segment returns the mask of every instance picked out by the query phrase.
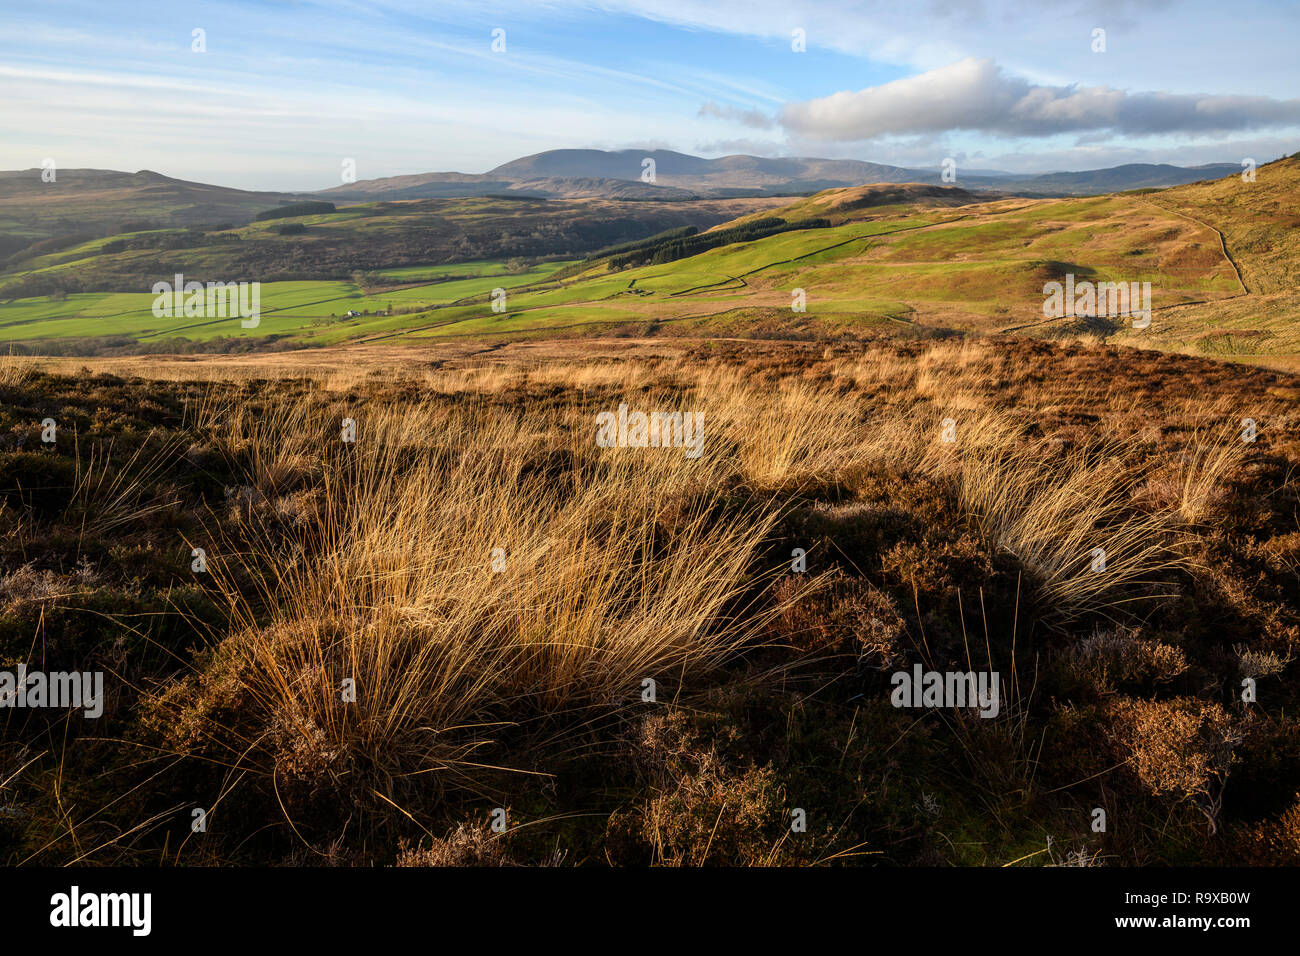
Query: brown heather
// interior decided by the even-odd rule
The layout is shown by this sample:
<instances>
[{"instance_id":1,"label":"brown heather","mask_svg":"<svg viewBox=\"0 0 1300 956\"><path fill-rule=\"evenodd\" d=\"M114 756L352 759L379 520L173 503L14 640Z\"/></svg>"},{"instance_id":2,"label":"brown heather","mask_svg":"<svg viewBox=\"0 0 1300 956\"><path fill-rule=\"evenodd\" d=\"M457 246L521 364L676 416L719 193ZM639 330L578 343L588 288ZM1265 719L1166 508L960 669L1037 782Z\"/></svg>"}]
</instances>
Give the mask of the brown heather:
<instances>
[{"instance_id":1,"label":"brown heather","mask_svg":"<svg viewBox=\"0 0 1300 956\"><path fill-rule=\"evenodd\" d=\"M9 862L259 862L426 865L1051 863L1047 834L1093 863L1213 860L1238 851L1272 859L1287 842L1300 758L1281 756L1266 781L1249 769L1264 712L1272 733L1294 738L1290 664L1298 637L1295 404L1273 394L1286 375L1124 350L992 340L829 345L727 342L531 344L429 353L356 350L202 362L91 360L84 374L58 360L2 366L3 434L28 437L4 446L3 658L105 667L117 689L93 740L72 721L8 718L0 791L0 844ZM999 718L891 708L888 674L911 667L999 670L1006 689ZM595 416L620 405L701 413L704 450L597 448ZM38 422L50 408L64 423L58 448L40 450ZM1113 836L1088 829L1095 806L1125 815ZM1236 699L1246 670L1258 680L1261 701L1249 710ZM200 840L188 828L190 807L207 807L211 831ZM791 809L807 810L808 832L790 833ZM508 809L507 833L487 826L494 807ZM807 573L791 573L792 549L806 550ZM1240 440L1243 417L1259 423L1255 443ZM206 552L207 574L189 570L194 548ZM342 441L343 419L355 421L356 443Z\"/></svg>"}]
</instances>

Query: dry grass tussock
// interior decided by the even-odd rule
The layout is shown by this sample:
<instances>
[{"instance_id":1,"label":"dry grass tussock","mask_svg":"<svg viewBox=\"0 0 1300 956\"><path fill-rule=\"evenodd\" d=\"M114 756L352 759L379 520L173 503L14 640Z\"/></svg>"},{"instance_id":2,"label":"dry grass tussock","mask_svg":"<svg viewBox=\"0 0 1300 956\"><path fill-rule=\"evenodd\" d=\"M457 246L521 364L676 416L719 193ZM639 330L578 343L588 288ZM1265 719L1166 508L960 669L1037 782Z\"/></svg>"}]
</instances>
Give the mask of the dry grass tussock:
<instances>
[{"instance_id":1,"label":"dry grass tussock","mask_svg":"<svg viewBox=\"0 0 1300 956\"><path fill-rule=\"evenodd\" d=\"M753 634L763 615L743 614L758 551L776 510L751 504L719 516L705 492L719 482L708 466L669 448L650 456L626 449L598 449L570 412L517 414L435 403L371 408L357 415L357 442L341 442L339 421L307 398L270 416L252 416L230 407L204 410L213 431L249 464L249 482L259 490L309 458L314 495L312 520L290 533L271 518L259 530L257 557L214 561L213 572L233 610L235 671L278 771L321 776L394 799L394 778L443 770L437 782L473 784L479 751L498 732L539 733L558 721L584 720L639 700L645 679L655 679L667 694L675 683L719 665ZM344 681L354 681L356 701L341 693ZM258 592L240 586L251 575Z\"/></svg>"},{"instance_id":2,"label":"dry grass tussock","mask_svg":"<svg viewBox=\"0 0 1300 956\"><path fill-rule=\"evenodd\" d=\"M1113 610L1182 560L1175 535L1184 517L1204 509L1235 450L1207 434L1201 453L1186 462L1180 500L1151 510L1136 509L1134 493L1144 474L1122 442L1053 454L1005 410L954 408L934 386L951 364L967 368L979 356L947 346L916 367L929 395L883 403L798 377L758 384L735 368L664 367L658 379L687 385L627 396L639 377L585 364L508 372L495 368L439 372L437 392L470 401L372 404L356 410L327 389L255 413L235 402L210 402L198 411L201 427L247 470L249 521L258 526L259 545L211 566L232 610L232 637L225 639L264 746L277 769L357 781L391 801L394 778L443 770L439 780L473 784L480 749L501 732L614 709L638 699L647 677L669 685L716 667L751 641L762 620L752 606L760 548L778 513L771 492L842 479L860 469L885 465L946 482L978 529L1037 576L1049 617ZM593 444L593 412L630 399L634 407L694 410L703 415L704 454L692 461L678 449L600 449ZM503 408L488 400L511 380L604 389L609 401ZM309 489L306 517L288 530L275 511L255 507L301 486ZM747 488L747 505L719 510L719 498ZM345 444L339 432L344 415L356 417L357 441ZM942 416L955 419L951 442L943 440ZM344 681L355 682L356 702L344 701Z\"/></svg>"},{"instance_id":3,"label":"dry grass tussock","mask_svg":"<svg viewBox=\"0 0 1300 956\"><path fill-rule=\"evenodd\" d=\"M920 341L879 348L714 343L609 354L479 347L309 371L317 356L214 359L212 379L60 378L43 365L0 362L7 393L0 461L13 486L0 506L0 641L18 659L37 634L52 663L121 673L97 733L0 789L23 859L111 858L260 859L368 863L654 862L668 864L825 862L902 846L902 836L941 827L931 845L906 849L906 860L1026 860L1026 835L1064 834L1065 808L1106 805L1093 786L1151 802L1140 842L1105 844L1107 858L1137 859L1163 841L1169 811L1198 832L1220 825L1224 772L1288 780L1271 762L1224 761L1229 750L1271 755L1291 722L1242 742L1230 691L1251 675L1275 708L1296 653L1293 413L1262 374L1037 343ZM919 662L935 668L987 665L1010 676L998 718L940 713L924 735L889 701L889 672ZM598 447L597 414L629 410L694 414L699 449ZM175 833L154 775L166 764L174 793L203 794L216 823L205 841ZM803 841L789 838L789 805L833 807ZM881 785L896 759L925 779L910 793ZM63 799L107 820L99 836L61 811ZM59 753L39 725L21 728L38 752ZM492 807L511 808L505 835L481 824ZM61 422L57 446L40 441L45 408ZM126 804L156 795L159 811L142 819ZM939 839L959 828L973 835L966 851ZM1258 422L1259 443L1242 440L1244 417ZM191 548L206 550L206 574L191 569ZM1284 820L1259 839L1287 844ZM807 573L791 566L792 548L806 548ZM17 745L0 755L28 766Z\"/></svg>"}]
</instances>

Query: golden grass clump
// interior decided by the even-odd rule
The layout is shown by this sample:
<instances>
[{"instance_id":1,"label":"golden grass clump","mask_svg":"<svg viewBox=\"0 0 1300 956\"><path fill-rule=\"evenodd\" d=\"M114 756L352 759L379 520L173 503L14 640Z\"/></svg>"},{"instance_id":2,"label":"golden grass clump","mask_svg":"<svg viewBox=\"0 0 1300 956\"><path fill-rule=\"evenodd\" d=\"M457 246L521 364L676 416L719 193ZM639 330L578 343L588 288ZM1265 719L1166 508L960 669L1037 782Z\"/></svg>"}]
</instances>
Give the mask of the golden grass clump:
<instances>
[{"instance_id":1,"label":"golden grass clump","mask_svg":"<svg viewBox=\"0 0 1300 956\"><path fill-rule=\"evenodd\" d=\"M412 383L391 379L384 390L342 393L296 382L256 406L245 388L193 403L193 425L248 482L234 491L238 517L211 533L244 537L212 548L211 575L230 612L210 673L176 726L193 740L196 715L210 723L197 734L237 752L227 757L287 783L347 790L387 813L416 785L484 792L486 773L534 772L540 747L571 748L596 721L626 717L653 680L658 694L674 696L773 632L766 627L805 593L768 586L764 552L790 493L805 494L868 471L935 483L991 547L1012 554L1038 590L1037 615L1060 624L1088 614L1119 617L1126 602L1162 593L1170 572L1187 565L1178 537L1238 459L1208 431L1188 465L1179 501L1153 504L1140 495L1152 468L1143 439L1104 439L1063 447L1013 407L991 407L949 373L979 381L996 372L980 349L947 347L930 358L925 396L880 365L830 358L831 375L751 375L735 364L659 362L655 376L627 367L558 362L545 369L478 364L432 372L414 401ZM703 454L693 459L680 448L600 448L594 416L622 402L639 409L689 411L701 416ZM546 401L502 400L505 390L541 388ZM879 390L869 399L852 384L857 373ZM342 437L347 418L356 426L354 443Z\"/></svg>"},{"instance_id":2,"label":"golden grass clump","mask_svg":"<svg viewBox=\"0 0 1300 956\"><path fill-rule=\"evenodd\" d=\"M1134 508L1133 496L1142 479L1131 463L1114 456L1076 451L1061 462L1045 460L1041 447L1025 444L964 455L957 465L956 483L962 505L970 513L984 535L1040 577L1040 588L1053 617L1070 617L1109 609L1118 599L1115 593L1158 583L1159 573L1182 565L1182 558L1173 546L1172 534L1178 525L1174 514L1166 510L1146 511Z\"/></svg>"},{"instance_id":3,"label":"golden grass clump","mask_svg":"<svg viewBox=\"0 0 1300 956\"><path fill-rule=\"evenodd\" d=\"M515 416L474 408L373 406L357 413L357 441L345 444L309 397L270 416L212 416L211 426L246 457L254 482L313 448L319 460L319 520L295 535L268 526L259 555L213 566L232 609L239 676L279 773L297 771L365 787L392 801L394 778L444 770L440 784L474 777L473 754L500 732L541 733L548 721L572 720L638 703L649 678L665 692L720 663L750 636L762 616L740 617L759 546L775 516L751 507L723 517L681 496L684 489L713 483L707 463L686 459L678 449L597 449L591 436L558 416L527 412ZM237 583L252 576L261 592L252 601Z\"/></svg>"}]
</instances>

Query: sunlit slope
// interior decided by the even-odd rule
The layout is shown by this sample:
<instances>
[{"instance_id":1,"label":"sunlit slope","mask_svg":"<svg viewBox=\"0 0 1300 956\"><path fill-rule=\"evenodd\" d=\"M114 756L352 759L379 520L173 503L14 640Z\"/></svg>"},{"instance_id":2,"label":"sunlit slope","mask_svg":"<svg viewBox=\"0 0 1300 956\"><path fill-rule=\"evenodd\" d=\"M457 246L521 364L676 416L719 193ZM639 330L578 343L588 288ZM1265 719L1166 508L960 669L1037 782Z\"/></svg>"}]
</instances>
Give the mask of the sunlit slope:
<instances>
[{"instance_id":1,"label":"sunlit slope","mask_svg":"<svg viewBox=\"0 0 1300 956\"><path fill-rule=\"evenodd\" d=\"M455 336L513 336L557 333L836 334L870 326L1013 332L1046 336L1123 335L1138 344L1229 353L1250 340L1279 344L1289 307L1295 237L1286 233L1294 218L1295 162L1261 167L1255 193L1235 194L1231 180L1152 193L1040 200L1018 198L987 201L953 187L891 184L825 191L775 208L739 208L745 214L718 229L779 217L795 229L716 248L685 258L615 271L607 258L567 267L553 263L507 274L504 260L441 266L385 264L379 283L333 280L263 283L261 326L243 331L235 321L156 320L148 293L77 293L60 302L35 296L0 303L0 326L7 341L116 335L141 338L279 335L309 345L361 340L403 341ZM1143 332L1129 332L1122 319L1045 318L1044 285L1072 274L1078 282L1150 282L1153 323ZM148 261L123 266L120 257L130 254L86 247L27 264L32 268L94 274L102 268L145 274ZM390 209L384 215L301 217L309 231L363 237L399 228ZM486 233L540 224L536 217L498 220L488 202L457 205L458 215ZM227 246L255 245L273 224L244 226ZM1259 328L1259 305L1276 311L1277 328ZM1220 227L1251 291L1248 298L1220 237ZM234 255L213 243L201 255ZM206 262L180 254L175 263ZM344 319L347 310L371 313Z\"/></svg>"},{"instance_id":2,"label":"sunlit slope","mask_svg":"<svg viewBox=\"0 0 1300 956\"><path fill-rule=\"evenodd\" d=\"M351 278L354 273L379 273L440 264L523 257L553 259L585 255L601 247L688 225L703 229L781 202L771 198L656 203L595 200L544 200L482 197L461 199L382 202L348 207L329 213L283 217L224 227L143 229L100 238L68 236L67 241L24 249L5 260L0 252L0 300L57 294L148 290L155 282L179 272L202 281L333 280Z\"/></svg>"},{"instance_id":3,"label":"sunlit slope","mask_svg":"<svg viewBox=\"0 0 1300 956\"><path fill-rule=\"evenodd\" d=\"M411 324L413 311L455 301L490 296L491 290L543 282L566 263L547 263L516 273L506 272L503 264L490 262L414 270L405 278L420 283L366 293L353 281L292 281L263 283L260 288L260 319L255 329L243 329L238 317L158 317L153 314L154 296L150 293L75 293L56 301L46 297L0 302L0 339L11 341L43 339L131 337L141 341L182 337L197 341L221 337L261 337L272 335L292 337L306 344L342 341L401 323ZM348 311L362 314L348 318Z\"/></svg>"},{"instance_id":4,"label":"sunlit slope","mask_svg":"<svg viewBox=\"0 0 1300 956\"><path fill-rule=\"evenodd\" d=\"M919 207L955 207L987 202L989 198L957 187L911 183L878 183L861 186L826 189L783 206L779 209L761 210L714 227L713 232L768 216L778 216L791 222L825 218L834 226L856 221L867 221L893 215L900 206Z\"/></svg>"},{"instance_id":5,"label":"sunlit slope","mask_svg":"<svg viewBox=\"0 0 1300 956\"><path fill-rule=\"evenodd\" d=\"M427 325L401 333L413 337L605 328L630 324L719 332L753 328L783 330L898 323L967 330L1034 329L1051 325L1042 315L1044 284L1072 273L1081 281L1150 282L1153 308L1231 297L1241 287L1212 229L1148 203L1144 197L1122 195L1079 199L1003 201L947 207L910 204L863 207L834 227L805 229L711 250L687 259L613 272L602 262L556 287L512 293L504 313L492 314L483 303L463 303L431 313ZM794 220L813 217L828 207L803 200L788 209L768 212ZM801 289L804 311L797 311Z\"/></svg>"},{"instance_id":6,"label":"sunlit slope","mask_svg":"<svg viewBox=\"0 0 1300 956\"><path fill-rule=\"evenodd\" d=\"M1254 182L1243 181L1240 174L1205 183L1191 184L1148 195L1146 199L1162 208L1198 218L1220 231L1251 292L1268 293L1291 290L1300 285L1300 158L1290 157L1257 168Z\"/></svg>"},{"instance_id":7,"label":"sunlit slope","mask_svg":"<svg viewBox=\"0 0 1300 956\"><path fill-rule=\"evenodd\" d=\"M1291 368L1300 368L1300 160L1292 156L1257 168L1253 183L1235 175L1211 182L1186 185L1142 197L1158 209L1191 218L1218 232L1244 283L1235 297L1169 309L1158 314L1145 333L1121 332L1121 342Z\"/></svg>"}]
</instances>

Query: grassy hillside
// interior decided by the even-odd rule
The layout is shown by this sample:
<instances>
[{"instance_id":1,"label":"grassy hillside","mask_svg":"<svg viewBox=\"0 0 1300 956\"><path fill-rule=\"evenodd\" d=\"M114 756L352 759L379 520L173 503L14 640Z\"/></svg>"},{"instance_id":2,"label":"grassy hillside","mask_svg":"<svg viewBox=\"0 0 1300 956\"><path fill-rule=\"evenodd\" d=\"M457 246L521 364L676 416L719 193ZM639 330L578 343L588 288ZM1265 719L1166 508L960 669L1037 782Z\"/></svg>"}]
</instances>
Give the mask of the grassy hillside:
<instances>
[{"instance_id":1,"label":"grassy hillside","mask_svg":"<svg viewBox=\"0 0 1300 956\"><path fill-rule=\"evenodd\" d=\"M955 187L887 184L831 190L793 201L724 200L681 204L475 199L372 203L322 215L257 223L215 233L160 231L91 242L26 261L0 277L0 324L9 342L100 335L207 338L231 335L253 342L270 333L302 344L568 333L838 336L881 326L914 334L1005 331L1049 337L1116 336L1131 344L1286 364L1300 348L1296 317L1298 163L1292 158L1260 168L1258 182L1244 185L1238 177L1169 190L1082 198L987 200ZM786 224L778 235L730 243L684 259L626 269L604 258L549 271L532 267L508 283L487 281L509 256L576 255L689 223L714 232L778 218ZM160 325L147 316L141 290L176 271L195 279L257 278L264 282L265 323L250 333L213 323ZM1043 287L1068 275L1095 282L1150 282L1153 323L1143 331L1130 330L1121 318L1045 318ZM488 270L435 286L437 262L480 260ZM345 323L327 322L349 308L390 313ZM504 312L491 310L490 291L510 288ZM52 288L73 292L66 299L31 293ZM303 231L284 236L287 223Z\"/></svg>"},{"instance_id":2,"label":"grassy hillside","mask_svg":"<svg viewBox=\"0 0 1300 956\"><path fill-rule=\"evenodd\" d=\"M1146 344L1163 349L1213 355L1226 358L1300 369L1300 246L1300 158L1294 156L1257 168L1255 182L1243 182L1239 174L1216 181L1185 186L1142 197L1154 206L1204 224L1217 231L1228 254L1239 270L1246 290L1230 301L1216 301L1168 310L1148 331ZM1121 336L1126 343L1138 340L1132 333Z\"/></svg>"},{"instance_id":3,"label":"grassy hillside","mask_svg":"<svg viewBox=\"0 0 1300 956\"><path fill-rule=\"evenodd\" d=\"M607 263L597 263L554 288L527 290L511 297L508 315L487 315L480 304L461 304L432 312L429 325L404 333L412 337L630 327L719 333L760 330L777 334L821 334L881 325L960 330L1038 329L1042 324L1043 284L1069 273L1096 281L1151 281L1154 308L1232 296L1240 289L1231 264L1221 253L1213 230L1131 196L1052 200L1004 200L973 204L967 196L952 194L888 205L869 187L823 194L764 214L799 221L828 213L837 226L788 232L753 242L736 243L681 261L611 272ZM796 290L804 290L806 311L794 311Z\"/></svg>"},{"instance_id":4,"label":"grassy hillside","mask_svg":"<svg viewBox=\"0 0 1300 956\"><path fill-rule=\"evenodd\" d=\"M686 203L651 203L592 200L477 199L384 202L349 206L332 213L273 219L225 229L161 229L91 239L42 254L39 249L14 257L0 269L0 298L9 299L56 292L136 291L149 289L154 282L178 272L198 281L346 279L359 272L518 256L563 258L686 224L704 228L773 204L773 200L721 200Z\"/></svg>"},{"instance_id":5,"label":"grassy hillside","mask_svg":"<svg viewBox=\"0 0 1300 956\"><path fill-rule=\"evenodd\" d=\"M55 169L53 182L43 182L41 169L0 172L0 257L36 241L58 236L96 235L158 227L208 225L249 222L258 212L295 199L291 194L247 191L175 179L146 170L135 173L88 169Z\"/></svg>"},{"instance_id":6,"label":"grassy hillside","mask_svg":"<svg viewBox=\"0 0 1300 956\"><path fill-rule=\"evenodd\" d=\"M791 222L826 218L836 225L856 221L866 221L886 215L895 215L899 205L920 206L957 206L986 202L990 199L954 186L937 186L914 183L878 183L864 186L827 189L772 210L765 210L713 228L724 229L765 216L777 216Z\"/></svg>"}]
</instances>

